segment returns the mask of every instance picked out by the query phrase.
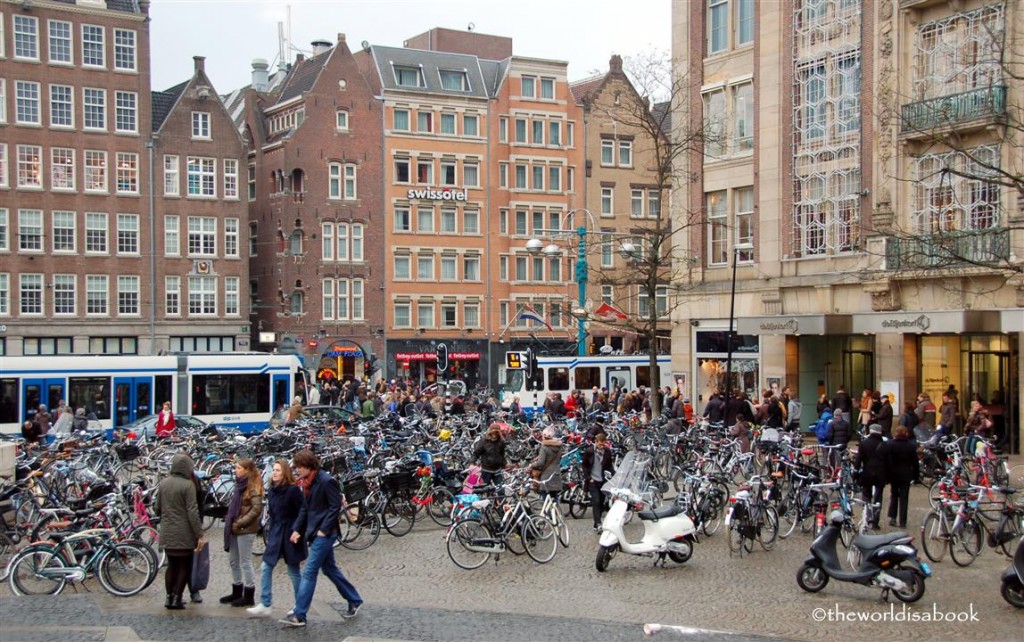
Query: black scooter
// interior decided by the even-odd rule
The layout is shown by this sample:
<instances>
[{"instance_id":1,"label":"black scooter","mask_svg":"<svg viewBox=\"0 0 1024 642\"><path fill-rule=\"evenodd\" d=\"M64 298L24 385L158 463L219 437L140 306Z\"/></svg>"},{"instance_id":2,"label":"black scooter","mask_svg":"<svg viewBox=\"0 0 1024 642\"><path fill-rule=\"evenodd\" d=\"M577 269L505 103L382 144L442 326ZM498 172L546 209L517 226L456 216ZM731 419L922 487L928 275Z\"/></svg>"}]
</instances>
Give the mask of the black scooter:
<instances>
[{"instance_id":1,"label":"black scooter","mask_svg":"<svg viewBox=\"0 0 1024 642\"><path fill-rule=\"evenodd\" d=\"M1001 580L1001 595L1008 603L1017 608L1024 608L1024 537L1022 537L1018 543L1011 565L1003 574Z\"/></svg>"},{"instance_id":2,"label":"black scooter","mask_svg":"<svg viewBox=\"0 0 1024 642\"><path fill-rule=\"evenodd\" d=\"M919 560L912 536L903 532L874 536L858 535L851 544L859 549L861 562L855 571L846 571L841 567L837 554L837 544L845 518L842 511L835 511L830 515L829 523L812 542L811 553L797 572L797 583L803 590L814 593L822 590L831 579L881 588L883 599L887 600L890 590L901 602L912 603L920 599L925 591L925 579L931 576L930 567Z\"/></svg>"}]
</instances>

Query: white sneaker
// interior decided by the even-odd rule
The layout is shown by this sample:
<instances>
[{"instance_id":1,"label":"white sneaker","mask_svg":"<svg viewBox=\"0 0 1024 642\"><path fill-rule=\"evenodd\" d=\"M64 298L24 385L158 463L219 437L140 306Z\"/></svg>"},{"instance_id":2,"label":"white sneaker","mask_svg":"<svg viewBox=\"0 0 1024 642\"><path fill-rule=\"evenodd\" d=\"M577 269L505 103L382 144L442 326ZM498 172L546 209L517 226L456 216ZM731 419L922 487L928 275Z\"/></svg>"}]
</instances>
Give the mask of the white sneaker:
<instances>
[{"instance_id":1,"label":"white sneaker","mask_svg":"<svg viewBox=\"0 0 1024 642\"><path fill-rule=\"evenodd\" d=\"M246 609L247 613L252 617L268 617L272 615L272 607L263 605L264 604L260 603L255 606Z\"/></svg>"}]
</instances>

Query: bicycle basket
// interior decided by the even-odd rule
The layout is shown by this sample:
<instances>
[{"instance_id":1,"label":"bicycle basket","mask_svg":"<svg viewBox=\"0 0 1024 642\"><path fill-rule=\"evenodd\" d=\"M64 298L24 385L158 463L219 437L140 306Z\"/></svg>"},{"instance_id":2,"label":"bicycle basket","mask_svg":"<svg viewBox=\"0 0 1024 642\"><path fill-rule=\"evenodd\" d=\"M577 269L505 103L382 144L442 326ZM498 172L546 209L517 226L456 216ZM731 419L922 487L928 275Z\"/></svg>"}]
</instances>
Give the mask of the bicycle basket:
<instances>
[{"instance_id":1,"label":"bicycle basket","mask_svg":"<svg viewBox=\"0 0 1024 642\"><path fill-rule=\"evenodd\" d=\"M127 461L131 461L137 458L141 455L141 450L137 445L131 444L126 444L115 447L115 451L120 461L124 462Z\"/></svg>"},{"instance_id":2,"label":"bicycle basket","mask_svg":"<svg viewBox=\"0 0 1024 642\"><path fill-rule=\"evenodd\" d=\"M369 494L369 487L364 477L360 475L346 479L344 482L344 493L347 501L350 503L358 502L366 498Z\"/></svg>"},{"instance_id":3,"label":"bicycle basket","mask_svg":"<svg viewBox=\"0 0 1024 642\"><path fill-rule=\"evenodd\" d=\"M388 474L381 477L381 485L384 490L389 493L393 493L412 489L416 485L417 481L415 471L410 472L397 472Z\"/></svg>"}]
</instances>

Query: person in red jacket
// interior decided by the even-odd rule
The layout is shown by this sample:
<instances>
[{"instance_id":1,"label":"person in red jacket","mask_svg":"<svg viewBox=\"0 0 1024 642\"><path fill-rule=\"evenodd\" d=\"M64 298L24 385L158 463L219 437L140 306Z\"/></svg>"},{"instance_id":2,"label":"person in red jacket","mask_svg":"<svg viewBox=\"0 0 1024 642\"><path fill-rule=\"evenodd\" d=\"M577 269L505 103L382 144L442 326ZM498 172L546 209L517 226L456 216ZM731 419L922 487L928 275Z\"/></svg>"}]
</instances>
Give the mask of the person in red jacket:
<instances>
[{"instance_id":1,"label":"person in red jacket","mask_svg":"<svg viewBox=\"0 0 1024 642\"><path fill-rule=\"evenodd\" d=\"M162 409L158 415L156 426L156 434L157 438L170 436L175 432L176 425L170 402L168 401L163 403Z\"/></svg>"}]
</instances>

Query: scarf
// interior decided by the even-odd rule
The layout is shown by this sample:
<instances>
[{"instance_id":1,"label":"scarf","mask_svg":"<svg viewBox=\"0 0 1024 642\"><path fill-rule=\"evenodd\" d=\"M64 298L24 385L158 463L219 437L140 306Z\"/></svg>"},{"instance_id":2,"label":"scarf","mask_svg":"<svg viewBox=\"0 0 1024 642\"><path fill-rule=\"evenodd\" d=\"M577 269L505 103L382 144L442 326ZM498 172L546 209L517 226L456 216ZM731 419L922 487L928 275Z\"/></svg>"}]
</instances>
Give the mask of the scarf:
<instances>
[{"instance_id":1,"label":"scarf","mask_svg":"<svg viewBox=\"0 0 1024 642\"><path fill-rule=\"evenodd\" d=\"M308 498L311 491L311 485L316 476L318 471L314 470L304 477L298 478L296 480L296 484L303 492L304 497Z\"/></svg>"},{"instance_id":2,"label":"scarf","mask_svg":"<svg viewBox=\"0 0 1024 642\"><path fill-rule=\"evenodd\" d=\"M224 519L224 548L225 552L229 552L232 533L231 527L234 521L240 514L242 499L249 482L248 476L242 476L235 479L235 489L226 515Z\"/></svg>"}]
</instances>

